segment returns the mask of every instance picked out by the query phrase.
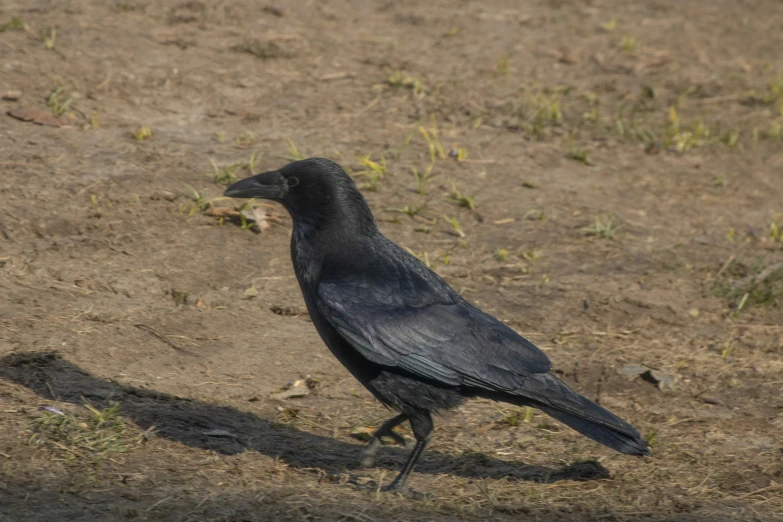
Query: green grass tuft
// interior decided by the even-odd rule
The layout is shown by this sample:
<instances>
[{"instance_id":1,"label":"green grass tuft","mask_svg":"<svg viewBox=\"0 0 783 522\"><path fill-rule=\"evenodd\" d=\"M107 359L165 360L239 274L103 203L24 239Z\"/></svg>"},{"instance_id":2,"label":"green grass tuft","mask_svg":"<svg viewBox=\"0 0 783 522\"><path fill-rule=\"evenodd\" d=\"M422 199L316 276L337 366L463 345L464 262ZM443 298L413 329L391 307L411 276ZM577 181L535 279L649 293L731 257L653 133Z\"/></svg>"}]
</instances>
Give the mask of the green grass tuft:
<instances>
[{"instance_id":1,"label":"green grass tuft","mask_svg":"<svg viewBox=\"0 0 783 522\"><path fill-rule=\"evenodd\" d=\"M56 414L45 411L30 423L33 433L28 441L29 445L48 448L68 464L85 465L91 467L99 467L101 463L113 454L125 453L139 446L145 440L146 435L128 424L120 414L120 403L114 403L109 408L99 409L87 403L85 407L87 411L86 415Z\"/></svg>"},{"instance_id":2,"label":"green grass tuft","mask_svg":"<svg viewBox=\"0 0 783 522\"><path fill-rule=\"evenodd\" d=\"M605 222L596 216L594 223L589 227L582 228L582 230L586 235L604 239L612 239L621 227L622 226L615 226L611 217L607 218Z\"/></svg>"}]
</instances>

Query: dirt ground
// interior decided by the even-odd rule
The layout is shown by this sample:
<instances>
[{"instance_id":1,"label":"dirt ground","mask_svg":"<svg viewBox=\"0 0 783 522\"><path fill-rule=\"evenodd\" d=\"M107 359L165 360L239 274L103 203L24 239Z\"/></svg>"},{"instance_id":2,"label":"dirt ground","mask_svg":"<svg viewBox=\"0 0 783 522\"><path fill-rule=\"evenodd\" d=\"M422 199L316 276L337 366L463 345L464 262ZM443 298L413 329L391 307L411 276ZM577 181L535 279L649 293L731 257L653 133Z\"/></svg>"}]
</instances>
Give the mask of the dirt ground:
<instances>
[{"instance_id":1,"label":"dirt ground","mask_svg":"<svg viewBox=\"0 0 783 522\"><path fill-rule=\"evenodd\" d=\"M0 521L507 520L783 520L783 54L783 10L776 0L703 2L587 0L380 2L340 0L267 3L245 0L4 0L0 7L0 417ZM277 206L239 208L219 197L228 180L280 166L298 156L325 156L344 165L361 186L385 234L427 262L468 298L545 349L562 379L638 427L654 448L651 458L637 459L613 453L539 413L479 400L436 420L434 439L410 482L429 499L414 500L367 490L355 484L389 483L407 454L401 446L385 445L373 469L360 469L361 435L390 416L329 354L308 319L289 259L290 218ZM300 378L303 398L270 398Z\"/></svg>"}]
</instances>

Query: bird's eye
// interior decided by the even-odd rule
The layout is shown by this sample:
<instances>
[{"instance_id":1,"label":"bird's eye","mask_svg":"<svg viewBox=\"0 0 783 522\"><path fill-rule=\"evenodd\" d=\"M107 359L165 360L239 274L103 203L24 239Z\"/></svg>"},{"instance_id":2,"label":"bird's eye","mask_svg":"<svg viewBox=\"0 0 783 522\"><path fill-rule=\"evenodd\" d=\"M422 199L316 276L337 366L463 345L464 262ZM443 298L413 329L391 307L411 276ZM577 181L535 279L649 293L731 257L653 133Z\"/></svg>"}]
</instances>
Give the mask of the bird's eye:
<instances>
[{"instance_id":1,"label":"bird's eye","mask_svg":"<svg viewBox=\"0 0 783 522\"><path fill-rule=\"evenodd\" d=\"M292 188L298 186L299 182L299 178L292 176L287 178L287 184L289 188Z\"/></svg>"}]
</instances>

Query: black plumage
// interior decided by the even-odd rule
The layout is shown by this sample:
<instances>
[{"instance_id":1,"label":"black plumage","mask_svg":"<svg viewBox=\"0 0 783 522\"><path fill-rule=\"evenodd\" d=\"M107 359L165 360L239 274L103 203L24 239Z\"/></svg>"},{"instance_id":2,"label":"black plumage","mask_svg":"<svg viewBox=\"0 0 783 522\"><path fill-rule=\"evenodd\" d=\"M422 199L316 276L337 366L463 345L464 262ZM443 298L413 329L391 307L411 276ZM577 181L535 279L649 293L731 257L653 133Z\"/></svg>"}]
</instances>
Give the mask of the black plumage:
<instances>
[{"instance_id":1,"label":"black plumage","mask_svg":"<svg viewBox=\"0 0 783 522\"><path fill-rule=\"evenodd\" d=\"M457 407L467 398L480 397L538 408L590 438L625 454L647 455L648 445L631 425L570 389L550 373L551 363L543 352L504 324L467 302L432 270L381 234L363 197L349 176L336 164L328 160L315 158L291 163L284 168L238 181L226 190L225 196L268 199L280 202L294 218L291 251L295 272L315 327L333 354L379 401L401 413L378 429L367 451L371 455L383 435L402 440L391 429L408 419L417 442L400 475L387 487L390 491L402 488L434 429L431 414Z\"/></svg>"}]
</instances>

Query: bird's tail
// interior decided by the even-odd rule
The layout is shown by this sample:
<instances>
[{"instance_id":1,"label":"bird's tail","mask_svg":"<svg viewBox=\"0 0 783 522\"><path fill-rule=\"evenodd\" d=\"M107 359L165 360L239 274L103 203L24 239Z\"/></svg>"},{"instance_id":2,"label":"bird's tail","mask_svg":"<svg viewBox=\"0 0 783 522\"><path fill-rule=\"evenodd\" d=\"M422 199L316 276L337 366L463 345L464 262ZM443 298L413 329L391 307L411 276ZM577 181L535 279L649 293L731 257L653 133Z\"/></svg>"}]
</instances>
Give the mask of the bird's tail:
<instances>
[{"instance_id":1,"label":"bird's tail","mask_svg":"<svg viewBox=\"0 0 783 522\"><path fill-rule=\"evenodd\" d=\"M605 416L610 416L628 426L622 431L613 426L598 423L593 420L582 417L572 413L550 407L538 406L541 410L582 434L608 447L625 454L641 456L649 454L648 443L641 438L635 429L608 411L585 399L595 408L600 409Z\"/></svg>"},{"instance_id":2,"label":"bird's tail","mask_svg":"<svg viewBox=\"0 0 783 522\"><path fill-rule=\"evenodd\" d=\"M566 385L549 373L530 375L526 380L524 388L512 393L492 394L493 399L514 404L536 407L580 433L608 447L625 454L642 456L649 454L649 446L636 429L628 423L595 403L569 389Z\"/></svg>"}]
</instances>

